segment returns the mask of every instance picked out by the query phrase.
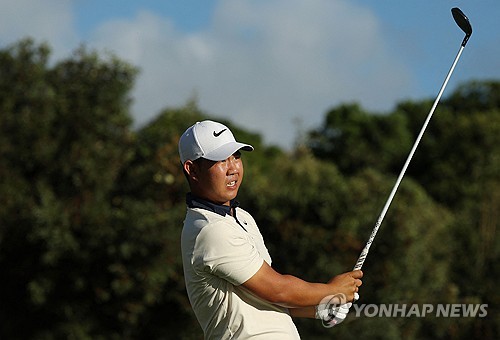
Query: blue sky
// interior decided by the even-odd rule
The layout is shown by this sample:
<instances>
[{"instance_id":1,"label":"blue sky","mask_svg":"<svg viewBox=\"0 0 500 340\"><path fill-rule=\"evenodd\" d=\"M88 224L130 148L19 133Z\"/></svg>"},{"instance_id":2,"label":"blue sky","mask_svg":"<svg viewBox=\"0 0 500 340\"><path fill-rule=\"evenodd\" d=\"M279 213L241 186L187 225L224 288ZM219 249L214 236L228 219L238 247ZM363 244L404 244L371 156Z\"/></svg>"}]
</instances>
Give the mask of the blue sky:
<instances>
[{"instance_id":1,"label":"blue sky","mask_svg":"<svg viewBox=\"0 0 500 340\"><path fill-rule=\"evenodd\" d=\"M0 0L0 46L5 47L26 36L32 36L38 42L47 42L52 46L54 59L67 58L82 43L100 51L111 51L121 58L140 68L141 72L132 93L134 101L131 112L138 126L155 117L162 108L180 106L195 97L201 109L217 117L227 118L247 129L261 132L267 142L291 147L297 134L297 121L302 130L318 126L328 109L345 102L358 102L368 111L382 113L391 111L398 102L406 99L421 100L435 97L458 50L464 34L454 23L450 11L452 7L460 7L471 20L474 32L447 87L444 97L465 81L476 79L500 79L500 3L496 0L467 1L427 0L150 0L141 1L120 0Z\"/></svg>"}]
</instances>

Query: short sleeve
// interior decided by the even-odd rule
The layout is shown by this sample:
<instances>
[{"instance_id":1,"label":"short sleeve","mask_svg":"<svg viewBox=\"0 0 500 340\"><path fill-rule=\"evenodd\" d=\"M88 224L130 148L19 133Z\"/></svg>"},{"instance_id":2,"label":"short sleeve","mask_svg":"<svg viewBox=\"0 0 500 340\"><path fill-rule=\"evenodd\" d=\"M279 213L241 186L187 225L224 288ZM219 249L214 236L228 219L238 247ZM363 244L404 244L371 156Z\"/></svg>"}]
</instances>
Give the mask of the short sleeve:
<instances>
[{"instance_id":1,"label":"short sleeve","mask_svg":"<svg viewBox=\"0 0 500 340\"><path fill-rule=\"evenodd\" d=\"M253 242L243 229L241 231L228 224L221 221L205 227L198 237L194 259L194 263L195 270L207 272L226 280L235 285L239 285L245 282L253 276L259 270L263 263L263 260Z\"/></svg>"}]
</instances>

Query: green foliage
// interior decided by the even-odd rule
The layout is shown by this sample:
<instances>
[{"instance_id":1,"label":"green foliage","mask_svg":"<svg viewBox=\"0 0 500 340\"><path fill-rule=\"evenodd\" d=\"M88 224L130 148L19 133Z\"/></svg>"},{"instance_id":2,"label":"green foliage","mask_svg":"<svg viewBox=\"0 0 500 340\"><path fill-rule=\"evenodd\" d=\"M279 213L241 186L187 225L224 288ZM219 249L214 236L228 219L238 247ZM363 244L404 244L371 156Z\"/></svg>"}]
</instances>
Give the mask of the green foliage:
<instances>
[{"instance_id":1,"label":"green foliage","mask_svg":"<svg viewBox=\"0 0 500 340\"><path fill-rule=\"evenodd\" d=\"M411 142L411 137L406 127L406 117L400 114L382 115L375 115L365 112L356 104L342 105L329 111L326 116L323 126L310 132L308 144L316 157L334 162L343 173L350 174L365 168L372 168L382 171L396 171L404 159Z\"/></svg>"},{"instance_id":2,"label":"green foliage","mask_svg":"<svg viewBox=\"0 0 500 340\"><path fill-rule=\"evenodd\" d=\"M164 109L154 120L134 132L129 114L130 92L137 70L113 56L102 57L81 47L68 59L49 66L50 48L25 40L0 51L0 265L2 276L0 295L0 338L153 339L196 339L202 336L185 292L179 242L185 207L186 182L179 163L177 141L184 130L197 121L214 118L200 110L194 100L179 108ZM328 330L316 320L295 320L304 339L347 338L385 339L452 338L494 338L499 331L500 315L495 309L500 303L495 284L498 276L500 189L500 121L497 81L465 83L438 107L364 265L365 275L360 304L400 303L488 303L487 318L377 318L357 317L351 312L343 325ZM243 154L246 176L238 198L258 222L277 270L311 281L326 281L332 276L351 269L365 243L432 103L425 101L399 103L393 113L373 115L355 104L342 105L327 112L323 125L310 132L304 144L289 152L263 145L261 137L223 119L239 139L253 145L256 151Z\"/></svg>"},{"instance_id":3,"label":"green foliage","mask_svg":"<svg viewBox=\"0 0 500 340\"><path fill-rule=\"evenodd\" d=\"M298 263L302 264L322 253L327 254L333 251L332 244L324 241L333 239L333 227L339 219L338 214L343 206L342 200L346 189L341 176L334 165L322 162L313 158L308 152L299 152L291 158L285 155L275 157L270 168L262 168L261 171L266 172L270 169L274 170L266 176L261 175L245 179L246 183L240 197L244 207L252 213L256 219L274 260L274 266L282 272L292 273L310 279L328 279L328 274L315 270L314 266L298 267Z\"/></svg>"},{"instance_id":4,"label":"green foliage","mask_svg":"<svg viewBox=\"0 0 500 340\"><path fill-rule=\"evenodd\" d=\"M128 114L129 93L136 72L133 68L114 58L103 60L81 48L71 59L60 62L51 68L46 64L49 52L44 46L36 47L29 39L1 53L1 133L2 139L0 177L1 265L4 276L1 293L2 337L40 338L67 337L85 338L134 336L147 309L172 298L162 290L177 273L171 273L164 264L169 254L165 244L172 241L159 225L170 219L174 211L162 212L152 200L139 201L136 197L120 195L120 180L136 153L135 140L130 128L131 119Z\"/></svg>"},{"instance_id":5,"label":"green foliage","mask_svg":"<svg viewBox=\"0 0 500 340\"><path fill-rule=\"evenodd\" d=\"M488 81L464 84L438 107L419 146L382 228L380 233L394 232L401 228L401 221L393 225L390 219L398 213L398 204L411 204L409 198L402 197L404 188L411 181L420 185L428 196L422 202L438 201L439 205L433 208L423 206L414 213L406 209L402 215L406 219L415 219L413 228L405 228L401 235L409 235L423 224L428 233L432 232L429 237L418 236L420 246L413 254L410 247L395 260L407 258L409 262L403 263L393 260L385 264L391 268L398 269L411 268L412 272L400 272L392 278L399 283L383 301L399 296L396 290L403 286L398 274L408 280L407 290L417 286L423 295L416 300L409 296L404 297L404 301L437 301L435 297L441 298L441 303L481 303L490 305L488 317L484 319L460 319L459 324L447 320L426 319L412 325L413 332L404 332L404 337L443 337L460 338L477 337L481 334L492 339L498 330L500 315L490 307L498 303L494 280L490 279L498 276L498 253L500 238L497 232L499 221L500 202L498 196L500 165L500 111L498 97L498 82ZM398 167L383 165L390 164L382 159L378 165L371 158L374 153L383 152L385 147L373 138L377 124L381 120L398 122L394 128L406 149L406 155L410 150L408 135L414 141L419 132L433 102L427 100L420 102L404 102L399 104L395 111L383 117L363 114L357 105L341 106L329 112L323 126L311 133L310 145L316 156L328 159L332 157L345 174L354 173L363 167L363 161L370 165L370 169L398 175L403 163ZM395 238L387 248L379 243L381 237L390 240L391 235L383 234L376 241L376 247L370 252L384 256L402 242L407 247L409 240ZM360 216L354 216L346 229L357 230L357 226L369 212L363 209ZM356 203L365 196L363 191L383 184L371 183L358 192ZM388 277L379 277L376 284L381 286L393 281ZM386 199L394 180L384 195L379 192L374 196ZM392 139L393 151L398 140L388 135L388 140ZM436 218L426 221L425 215L435 214ZM369 258L365 266L367 271L373 258ZM360 185L355 182L350 187L354 189ZM427 262L428 266L419 267L422 262ZM421 261L423 255L428 255L426 261ZM418 271L425 267L428 273ZM419 280L426 285L418 285Z\"/></svg>"}]
</instances>

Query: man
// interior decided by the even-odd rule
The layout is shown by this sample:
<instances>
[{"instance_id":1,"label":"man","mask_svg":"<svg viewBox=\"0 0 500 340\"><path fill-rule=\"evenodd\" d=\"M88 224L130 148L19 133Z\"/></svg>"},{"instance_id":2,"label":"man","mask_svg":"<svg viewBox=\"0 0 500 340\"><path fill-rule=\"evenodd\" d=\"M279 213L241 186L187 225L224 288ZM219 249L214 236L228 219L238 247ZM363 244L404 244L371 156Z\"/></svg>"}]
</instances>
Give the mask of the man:
<instances>
[{"instance_id":1,"label":"man","mask_svg":"<svg viewBox=\"0 0 500 340\"><path fill-rule=\"evenodd\" d=\"M299 335L291 317L303 317L320 318L331 324L343 321L353 299L361 284L362 271L354 271L335 276L327 283L309 283L294 276L280 274L271 267L271 259L257 224L249 213L239 207L235 199L244 176L244 170L240 151L253 151L253 146L236 141L231 131L225 125L208 120L195 124L187 129L179 140L179 152L182 165L191 190L187 195L187 212L183 227L181 241L183 264L186 286L191 305L207 339L300 339ZM330 301L332 297L342 297L343 308L332 311Z\"/></svg>"}]
</instances>

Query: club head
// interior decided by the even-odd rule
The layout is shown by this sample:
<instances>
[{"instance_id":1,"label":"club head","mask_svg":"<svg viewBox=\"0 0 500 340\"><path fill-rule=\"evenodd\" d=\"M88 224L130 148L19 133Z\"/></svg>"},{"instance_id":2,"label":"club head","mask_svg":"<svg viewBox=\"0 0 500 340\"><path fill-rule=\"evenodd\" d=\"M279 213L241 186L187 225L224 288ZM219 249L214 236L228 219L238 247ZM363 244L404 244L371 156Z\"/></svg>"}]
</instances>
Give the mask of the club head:
<instances>
[{"instance_id":1,"label":"club head","mask_svg":"<svg viewBox=\"0 0 500 340\"><path fill-rule=\"evenodd\" d=\"M462 30L466 35L462 43L462 46L465 46L468 40L472 33L472 27L467 16L458 8L456 7L451 10L454 19L456 23Z\"/></svg>"}]
</instances>

